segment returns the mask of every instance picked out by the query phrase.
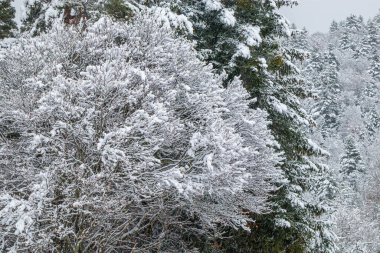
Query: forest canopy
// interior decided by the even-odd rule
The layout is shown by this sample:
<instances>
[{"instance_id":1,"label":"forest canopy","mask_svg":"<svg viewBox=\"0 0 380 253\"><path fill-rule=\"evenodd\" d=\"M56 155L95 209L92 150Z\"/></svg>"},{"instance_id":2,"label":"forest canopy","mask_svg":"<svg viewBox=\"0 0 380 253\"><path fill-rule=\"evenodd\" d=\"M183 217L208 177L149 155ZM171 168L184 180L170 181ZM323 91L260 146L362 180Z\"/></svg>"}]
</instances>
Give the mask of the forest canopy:
<instances>
[{"instance_id":1,"label":"forest canopy","mask_svg":"<svg viewBox=\"0 0 380 253\"><path fill-rule=\"evenodd\" d=\"M110 252L303 253L376 252L380 250L379 193L379 147L380 15L366 21L361 17L352 15L342 22L333 22L329 34L312 34L291 24L278 10L284 7L297 7L297 0L238 0L161 1L127 0L49 1L27 0L23 2L21 20L17 28L14 9L9 0L0 0L0 248L2 252Z\"/></svg>"}]
</instances>

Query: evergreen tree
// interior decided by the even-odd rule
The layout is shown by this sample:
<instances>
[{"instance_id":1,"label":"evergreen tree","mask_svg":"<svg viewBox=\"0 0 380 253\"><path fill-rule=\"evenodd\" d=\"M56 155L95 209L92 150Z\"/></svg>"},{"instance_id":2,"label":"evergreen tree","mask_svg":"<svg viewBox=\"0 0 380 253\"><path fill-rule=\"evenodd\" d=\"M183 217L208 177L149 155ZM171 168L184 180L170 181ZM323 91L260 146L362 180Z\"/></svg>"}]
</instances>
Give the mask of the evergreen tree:
<instances>
[{"instance_id":1,"label":"evergreen tree","mask_svg":"<svg viewBox=\"0 0 380 253\"><path fill-rule=\"evenodd\" d=\"M340 49L344 50L353 49L352 46L352 41L349 36L349 32L348 31L344 31L342 35L342 36L339 41L340 47Z\"/></svg>"},{"instance_id":2,"label":"evergreen tree","mask_svg":"<svg viewBox=\"0 0 380 253\"><path fill-rule=\"evenodd\" d=\"M368 71L373 78L376 82L380 81L380 60L379 51L378 49L380 44L380 40L378 30L375 23L373 22L369 22L368 27L368 39L366 43L369 53L368 58L370 62L370 67Z\"/></svg>"},{"instance_id":3,"label":"evergreen tree","mask_svg":"<svg viewBox=\"0 0 380 253\"><path fill-rule=\"evenodd\" d=\"M13 33L17 28L16 24L13 19L14 19L15 15L15 10L13 6L11 4L12 0L0 0L0 39L5 39L3 38L11 37L14 35Z\"/></svg>"},{"instance_id":4,"label":"evergreen tree","mask_svg":"<svg viewBox=\"0 0 380 253\"><path fill-rule=\"evenodd\" d=\"M378 46L379 40L378 30L375 22L371 21L369 21L368 24L368 29L369 41L369 45L374 48Z\"/></svg>"},{"instance_id":5,"label":"evergreen tree","mask_svg":"<svg viewBox=\"0 0 380 253\"><path fill-rule=\"evenodd\" d=\"M338 23L334 20L331 24L330 27L329 31L331 32L329 33L336 33L334 32L338 31L339 27Z\"/></svg>"},{"instance_id":6,"label":"evergreen tree","mask_svg":"<svg viewBox=\"0 0 380 253\"><path fill-rule=\"evenodd\" d=\"M363 116L365 125L370 136L374 135L378 130L380 126L380 118L379 114L376 109L372 107L373 108L369 108L365 111Z\"/></svg>"},{"instance_id":7,"label":"evergreen tree","mask_svg":"<svg viewBox=\"0 0 380 253\"><path fill-rule=\"evenodd\" d=\"M374 53L370 58L370 68L368 71L369 73L377 83L378 82L380 81L380 57L378 53L379 52L372 52Z\"/></svg>"},{"instance_id":8,"label":"evergreen tree","mask_svg":"<svg viewBox=\"0 0 380 253\"><path fill-rule=\"evenodd\" d=\"M330 45L328 51L325 55L323 61L323 69L320 73L319 79L320 81L318 86L319 94L319 101L316 103L314 111L317 116L319 124L321 125L322 133L324 137L328 136L336 130L339 125L339 116L341 111L340 106L340 96L342 89L341 85L338 79L339 63L333 51L332 45Z\"/></svg>"},{"instance_id":9,"label":"evergreen tree","mask_svg":"<svg viewBox=\"0 0 380 253\"><path fill-rule=\"evenodd\" d=\"M371 47L369 41L369 37L370 36L366 35L359 41L358 52L359 50L359 55L365 57L365 58L369 58L371 50Z\"/></svg>"},{"instance_id":10,"label":"evergreen tree","mask_svg":"<svg viewBox=\"0 0 380 253\"><path fill-rule=\"evenodd\" d=\"M54 6L49 3L45 3L42 1L29 1L29 0L25 2L26 16L24 17L23 18L22 22L21 31L25 32L26 31L30 31L32 35L34 35L35 36L47 31L49 25L47 17L45 19L45 13L47 8L54 8L55 10L55 6Z\"/></svg>"},{"instance_id":11,"label":"evergreen tree","mask_svg":"<svg viewBox=\"0 0 380 253\"><path fill-rule=\"evenodd\" d=\"M353 56L356 60L360 55L360 42L364 36L365 28L363 17L360 16L350 15L343 24L342 29L342 33L339 39L340 49L343 50L350 50L353 55Z\"/></svg>"},{"instance_id":12,"label":"evergreen tree","mask_svg":"<svg viewBox=\"0 0 380 253\"><path fill-rule=\"evenodd\" d=\"M380 23L380 12L379 12L373 17L372 22L376 24L377 26L378 27Z\"/></svg>"},{"instance_id":13,"label":"evergreen tree","mask_svg":"<svg viewBox=\"0 0 380 253\"><path fill-rule=\"evenodd\" d=\"M342 175L345 181L350 183L352 187L356 188L357 186L357 182L360 177L360 174L364 173L363 163L362 160L361 155L357 148L356 147L354 140L350 139L349 138L346 142L345 147L345 154L342 156L341 161L341 167L340 172Z\"/></svg>"},{"instance_id":14,"label":"evergreen tree","mask_svg":"<svg viewBox=\"0 0 380 253\"><path fill-rule=\"evenodd\" d=\"M374 56L379 46L376 30L379 26L374 19L368 24L369 28L363 25L362 18L356 18L351 16L344 22L337 23L329 34L316 34L307 38L313 46L311 58L303 71L305 77L318 88L319 100L315 103L308 99L304 104L311 104L318 125L313 134L314 138L321 141L331 155L326 162L332 168L338 191L332 192L334 197L334 232L337 236L336 245L340 248L334 252L344 253L361 252L370 253L379 251L379 211L378 207L379 199L373 200L369 195L370 170L378 174L378 144L376 140L379 135L378 128L379 102L379 81L375 80L368 72L371 65L370 58ZM345 36L348 45L357 45L357 50L353 51L348 47L344 50L339 48L339 41ZM335 119L333 130L326 123L326 116L321 113L325 113ZM324 54L329 44L337 45L337 49L330 46L328 53ZM330 109L324 112L320 110L322 108ZM335 56L328 56L330 51ZM339 110L330 110L338 107Z\"/></svg>"},{"instance_id":15,"label":"evergreen tree","mask_svg":"<svg viewBox=\"0 0 380 253\"><path fill-rule=\"evenodd\" d=\"M251 214L255 222L252 226L252 234L246 235L244 231L240 236L233 236L231 241L224 241L224 246L231 252L282 252L285 248L292 252L329 252L333 247L328 234L323 234L328 230L326 225L315 218L326 211L320 203L324 197L323 191L319 182L308 180L315 174L324 175L326 168L312 162L312 156L319 156L322 152L307 137L302 129L309 126L309 119L300 106L299 99L310 95L292 62L296 59L305 57L303 53L283 48L278 41L278 37L289 36L291 32L287 27L285 20L275 10L280 7L291 4L295 1L222 1L211 1L187 2L178 1L172 8L180 14L184 14L193 22L194 28L193 38L197 41L197 48L202 54L205 60L213 64L215 68L221 71L226 71L230 79L236 76L241 76L243 83L247 89L256 100L251 106L266 110L270 116L272 133L280 144L286 158L281 167L285 174L288 183L279 183L279 189L271 200L271 204L275 207L276 211L267 215ZM306 192L316 194L312 199ZM317 180L326 180L322 177L313 177Z\"/></svg>"},{"instance_id":16,"label":"evergreen tree","mask_svg":"<svg viewBox=\"0 0 380 253\"><path fill-rule=\"evenodd\" d=\"M379 90L376 82L370 80L365 87L364 91L362 95L360 103L361 111L361 116L364 122L365 126L367 130L368 137L373 137L380 127L380 117L378 112L379 96Z\"/></svg>"},{"instance_id":17,"label":"evergreen tree","mask_svg":"<svg viewBox=\"0 0 380 253\"><path fill-rule=\"evenodd\" d=\"M132 10L127 6L123 0L108 0L105 4L105 9L106 13L112 17L113 17L120 20L126 20L130 18L132 14Z\"/></svg>"},{"instance_id":18,"label":"evergreen tree","mask_svg":"<svg viewBox=\"0 0 380 253\"><path fill-rule=\"evenodd\" d=\"M370 50L370 55L377 54L378 49L380 40L378 30L375 23L371 21L368 24L367 28L368 30L368 36L367 45L369 46Z\"/></svg>"},{"instance_id":19,"label":"evergreen tree","mask_svg":"<svg viewBox=\"0 0 380 253\"><path fill-rule=\"evenodd\" d=\"M309 46L309 42L308 40L309 34L305 27L301 30L297 30L297 28L295 27L293 27L293 31L291 39L290 38L290 43L294 49L303 50L305 51L305 53L309 51L310 50Z\"/></svg>"}]
</instances>

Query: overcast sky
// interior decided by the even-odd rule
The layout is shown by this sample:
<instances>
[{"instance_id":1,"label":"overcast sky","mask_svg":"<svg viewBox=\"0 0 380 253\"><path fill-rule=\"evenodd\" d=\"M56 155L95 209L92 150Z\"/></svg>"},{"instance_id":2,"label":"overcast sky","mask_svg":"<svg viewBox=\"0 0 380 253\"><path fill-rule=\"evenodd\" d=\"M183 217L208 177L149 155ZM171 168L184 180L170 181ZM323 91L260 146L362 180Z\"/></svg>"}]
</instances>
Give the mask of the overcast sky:
<instances>
[{"instance_id":1,"label":"overcast sky","mask_svg":"<svg viewBox=\"0 0 380 253\"><path fill-rule=\"evenodd\" d=\"M285 8L281 11L287 18L291 22L296 24L300 28L306 27L310 32L327 32L333 20L340 21L344 19L351 14L362 15L366 20L370 17L372 17L379 12L380 6L380 0L298 0L299 5L292 8Z\"/></svg>"}]
</instances>

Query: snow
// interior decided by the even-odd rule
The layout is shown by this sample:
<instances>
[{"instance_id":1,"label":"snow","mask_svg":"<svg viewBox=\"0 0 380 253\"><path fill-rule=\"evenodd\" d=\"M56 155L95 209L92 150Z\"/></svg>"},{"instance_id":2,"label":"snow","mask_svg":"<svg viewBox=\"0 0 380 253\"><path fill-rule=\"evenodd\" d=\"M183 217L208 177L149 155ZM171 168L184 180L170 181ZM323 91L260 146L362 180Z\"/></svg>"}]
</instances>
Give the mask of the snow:
<instances>
[{"instance_id":1,"label":"snow","mask_svg":"<svg viewBox=\"0 0 380 253\"><path fill-rule=\"evenodd\" d=\"M269 3L272 8L277 8L277 6L274 0L270 0Z\"/></svg>"},{"instance_id":2,"label":"snow","mask_svg":"<svg viewBox=\"0 0 380 253\"><path fill-rule=\"evenodd\" d=\"M168 28L172 27L182 29L186 31L191 34L193 33L193 25L190 21L185 15L181 14L179 15L173 12L168 8L156 7L152 8L151 9L151 10L156 17L156 20L163 23L164 26Z\"/></svg>"},{"instance_id":3,"label":"snow","mask_svg":"<svg viewBox=\"0 0 380 253\"><path fill-rule=\"evenodd\" d=\"M213 154L209 154L204 157L204 161L209 171L212 172L214 171L214 167L212 163L213 163Z\"/></svg>"},{"instance_id":4,"label":"snow","mask_svg":"<svg viewBox=\"0 0 380 253\"><path fill-rule=\"evenodd\" d=\"M26 15L25 11L24 2L27 0L15 0L13 1L12 2L13 7L14 6L16 11L15 16L15 21L19 27L21 26L21 22L22 20Z\"/></svg>"},{"instance_id":5,"label":"snow","mask_svg":"<svg viewBox=\"0 0 380 253\"><path fill-rule=\"evenodd\" d=\"M244 35L245 36L247 45L252 46L259 46L262 41L262 39L260 35L260 27L256 26L247 25L242 28L242 32Z\"/></svg>"},{"instance_id":6,"label":"snow","mask_svg":"<svg viewBox=\"0 0 380 253\"><path fill-rule=\"evenodd\" d=\"M223 10L221 14L221 19L222 23L223 23L229 26L235 26L236 22L236 18L234 16L234 11L229 9L223 9Z\"/></svg>"},{"instance_id":7,"label":"snow","mask_svg":"<svg viewBox=\"0 0 380 253\"><path fill-rule=\"evenodd\" d=\"M16 252L27 248L51 250L56 238L79 238L83 237L65 218L75 214L86 224L102 225L102 234L89 228L82 243L87 244L87 236L94 241L106 241L116 249L121 242L114 242L108 237L125 238L125 242L138 242L145 225L152 219L161 226L174 228L159 235L147 236L136 251L148 245L167 245L180 236L174 233L196 227L200 233L218 234L217 226L248 229L245 224L251 220L241 212L242 208L255 212L270 211L267 200L280 184L288 193L284 198L296 214L307 220L295 225L295 230L302 226L314 238L308 246L318 248L326 235L333 236L327 228L328 215L320 214L316 217L313 212L329 212L330 199L325 198L333 188L331 177L342 176L340 171L331 171L327 164L340 170L343 161L352 165L357 161L350 157L341 158L343 139L350 135L358 144L358 150L376 165L368 163L366 168L377 168L378 158L379 136L369 138L365 133L367 116L376 121L376 110L369 115L361 115L368 107L361 102L364 98L357 96L355 108L350 111L351 98L364 92L359 84L372 82L376 76L368 75L354 83L348 71L339 73L350 85L358 89L345 94L345 104L339 96L320 96L342 104L344 113L320 112L316 121L320 124L311 130L308 116L309 108L303 109L296 90L302 85L304 70L288 55L288 41L280 41L273 55L267 55L257 48L263 43L260 26L246 23L240 17L234 1L202 0L197 7L213 13L216 22L236 36L228 41L232 49L221 74L202 61L189 34L195 33L191 19L198 14L191 11L177 14L164 3L158 7L140 8L139 1L127 1L136 12L133 22L117 22L105 16L93 23L82 33L66 28L59 22L53 23L53 29L33 38L9 39L1 41L0 62L0 82L5 83L0 88L0 128L15 129L21 137L2 144L0 150L1 165L7 166L2 177L5 190L0 193L0 241L2 236L14 238L7 249ZM243 58L250 60L254 55L252 72L265 79L265 94L253 100L237 75L229 81L231 67ZM299 131L301 141L295 150L286 150L296 158L286 160L280 144L276 141L268 127L272 124L269 120L274 115L288 120L292 128L279 130ZM345 182L344 188L351 203L343 201L338 213L346 219L355 196L372 208L372 204L351 189L351 185ZM289 22L273 9L264 15L277 20L274 29L281 36L290 36ZM278 55L284 56L284 62L291 75L286 77L268 68L267 60ZM339 124L333 137L321 131L321 119L325 115L327 119L337 116ZM63 3L55 0L44 3L44 19L47 23L59 14L53 7ZM376 213L358 204L354 209L359 221L361 217L376 230L379 223L369 219L364 213ZM371 185L373 196L377 196L378 176L358 173L360 180ZM295 221L284 218L288 210L283 210L274 220L276 227L291 228ZM172 213L179 211L197 217L192 224L185 224ZM346 67L354 65L364 73L368 70L367 61L346 61ZM335 79L325 77L327 71L312 77L313 84L324 78L329 81ZM74 53L80 55L80 61L75 65L66 59ZM269 111L251 108L254 102L262 102ZM220 48L203 50L211 57ZM17 17L19 25L23 11L18 5ZM352 231L337 217L343 230ZM276 0L264 1L276 9ZM324 37L314 44L323 43L332 38ZM286 165L287 171L279 170L282 164ZM282 85L293 77L298 80ZM123 43L116 42L115 37L122 38ZM341 49L336 49L340 58L343 54ZM321 148L323 143L330 152Z\"/></svg>"},{"instance_id":8,"label":"snow","mask_svg":"<svg viewBox=\"0 0 380 253\"><path fill-rule=\"evenodd\" d=\"M221 2L219 1L221 0L202 0L205 5L206 9L206 10L211 11L216 11L222 9L223 6Z\"/></svg>"},{"instance_id":9,"label":"snow","mask_svg":"<svg viewBox=\"0 0 380 253\"><path fill-rule=\"evenodd\" d=\"M292 33L290 27L290 22L283 16L281 16L278 20L279 23L282 29L283 34L284 34L289 37L290 37Z\"/></svg>"},{"instance_id":10,"label":"snow","mask_svg":"<svg viewBox=\"0 0 380 253\"><path fill-rule=\"evenodd\" d=\"M290 222L284 219L279 219L279 218L275 220L275 225L279 227L288 228L292 227L291 226Z\"/></svg>"},{"instance_id":11,"label":"snow","mask_svg":"<svg viewBox=\"0 0 380 253\"><path fill-rule=\"evenodd\" d=\"M308 139L308 143L311 147L313 150L322 155L326 156L330 156L330 153L327 151L321 148L320 145L319 145L312 140L310 139Z\"/></svg>"},{"instance_id":12,"label":"snow","mask_svg":"<svg viewBox=\"0 0 380 253\"><path fill-rule=\"evenodd\" d=\"M251 57L250 48L244 44L240 43L237 48L237 53L236 51L235 57L242 57L248 59Z\"/></svg>"},{"instance_id":13,"label":"snow","mask_svg":"<svg viewBox=\"0 0 380 253\"><path fill-rule=\"evenodd\" d=\"M258 62L260 63L261 67L265 68L264 69L268 67L267 63L265 58L260 57L259 59L258 57Z\"/></svg>"},{"instance_id":14,"label":"snow","mask_svg":"<svg viewBox=\"0 0 380 253\"><path fill-rule=\"evenodd\" d=\"M282 114L287 114L288 112L288 107L283 103L282 103L276 99L277 98L272 97L271 103L277 112L281 113Z\"/></svg>"}]
</instances>

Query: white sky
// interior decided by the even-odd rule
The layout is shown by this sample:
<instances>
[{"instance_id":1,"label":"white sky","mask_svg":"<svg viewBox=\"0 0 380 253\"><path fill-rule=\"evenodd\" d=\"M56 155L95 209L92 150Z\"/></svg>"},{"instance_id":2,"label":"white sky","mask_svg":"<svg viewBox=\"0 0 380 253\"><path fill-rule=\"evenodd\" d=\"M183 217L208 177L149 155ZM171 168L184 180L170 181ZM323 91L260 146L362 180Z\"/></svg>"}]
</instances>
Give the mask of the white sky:
<instances>
[{"instance_id":1,"label":"white sky","mask_svg":"<svg viewBox=\"0 0 380 253\"><path fill-rule=\"evenodd\" d=\"M379 12L380 6L380 0L298 0L299 5L292 8L285 8L280 11L291 23L295 23L299 29L305 27L312 32L327 32L333 20L340 21L344 19L351 14L362 15L366 20Z\"/></svg>"}]
</instances>

